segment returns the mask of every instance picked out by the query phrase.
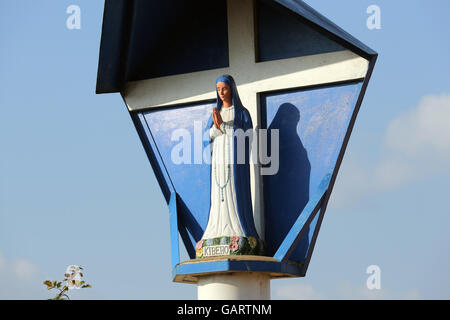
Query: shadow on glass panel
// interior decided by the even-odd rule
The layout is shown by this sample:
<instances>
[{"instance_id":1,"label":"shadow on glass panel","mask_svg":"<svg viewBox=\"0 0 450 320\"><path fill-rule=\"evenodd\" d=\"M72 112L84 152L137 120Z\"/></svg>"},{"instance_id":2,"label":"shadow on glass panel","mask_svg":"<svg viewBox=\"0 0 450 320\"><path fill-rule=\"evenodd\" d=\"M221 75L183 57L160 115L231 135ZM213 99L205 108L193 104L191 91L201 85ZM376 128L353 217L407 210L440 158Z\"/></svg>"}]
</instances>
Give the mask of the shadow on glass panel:
<instances>
[{"instance_id":1,"label":"shadow on glass panel","mask_svg":"<svg viewBox=\"0 0 450 320\"><path fill-rule=\"evenodd\" d=\"M275 129L279 130L279 169L277 173L273 175L264 177L264 189L266 220L266 238L268 255L273 255L309 200L309 194L311 166L307 152L297 132L297 127L300 121L300 111L292 103L283 103L278 109L275 116L270 124L268 128L268 146L267 150L272 150L271 131ZM304 256L309 245L308 229L299 245L294 251L300 253Z\"/></svg>"}]
</instances>

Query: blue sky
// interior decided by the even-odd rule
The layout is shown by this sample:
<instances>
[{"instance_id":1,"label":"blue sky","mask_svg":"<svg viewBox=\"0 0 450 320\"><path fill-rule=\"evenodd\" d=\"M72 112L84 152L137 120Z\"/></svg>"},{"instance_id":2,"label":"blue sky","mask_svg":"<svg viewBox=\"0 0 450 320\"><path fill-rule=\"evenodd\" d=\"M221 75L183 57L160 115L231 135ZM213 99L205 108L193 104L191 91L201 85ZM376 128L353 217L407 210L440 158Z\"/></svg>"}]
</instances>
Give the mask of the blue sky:
<instances>
[{"instance_id":1,"label":"blue sky","mask_svg":"<svg viewBox=\"0 0 450 320\"><path fill-rule=\"evenodd\" d=\"M101 299L196 299L196 286L171 283L168 209L120 94L95 95L95 90L103 1L8 0L0 2L0 36L2 43L0 54L0 151L0 299L23 298L42 299L50 296L42 284L44 280L61 278L68 264L85 266L85 280L93 284L93 288L74 292L73 298ZM342 163L306 278L272 281L272 299L306 298L357 299L450 298L450 234L446 231L450 222L450 210L447 205L450 168L450 51L448 14L450 5L449 1L309 0L309 4L379 53L379 58ZM71 3L81 7L81 30L66 29L67 8ZM367 6L377 4L381 10L381 30L369 30L366 26ZM381 268L381 290L366 289L367 269L372 264Z\"/></svg>"}]
</instances>

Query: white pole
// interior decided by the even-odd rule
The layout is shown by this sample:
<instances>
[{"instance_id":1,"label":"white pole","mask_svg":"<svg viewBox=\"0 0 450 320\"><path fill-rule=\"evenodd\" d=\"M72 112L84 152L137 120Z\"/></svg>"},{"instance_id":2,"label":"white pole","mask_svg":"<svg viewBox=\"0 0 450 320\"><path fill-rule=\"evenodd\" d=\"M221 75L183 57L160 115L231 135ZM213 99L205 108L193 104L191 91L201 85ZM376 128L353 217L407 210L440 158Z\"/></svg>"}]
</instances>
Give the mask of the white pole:
<instances>
[{"instance_id":1,"label":"white pole","mask_svg":"<svg viewBox=\"0 0 450 320\"><path fill-rule=\"evenodd\" d=\"M252 272L238 272L240 273L224 274L219 274L208 276L200 276L197 284L198 300L270 300L270 279L269 274Z\"/></svg>"}]
</instances>

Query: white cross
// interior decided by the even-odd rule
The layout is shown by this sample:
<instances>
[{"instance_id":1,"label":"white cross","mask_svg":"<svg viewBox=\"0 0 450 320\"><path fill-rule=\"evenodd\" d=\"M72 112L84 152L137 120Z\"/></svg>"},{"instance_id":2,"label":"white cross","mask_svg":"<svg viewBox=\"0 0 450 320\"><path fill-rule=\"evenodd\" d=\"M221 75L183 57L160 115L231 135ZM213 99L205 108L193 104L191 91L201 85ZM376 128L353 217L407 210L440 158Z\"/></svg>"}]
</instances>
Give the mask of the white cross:
<instances>
[{"instance_id":1,"label":"white cross","mask_svg":"<svg viewBox=\"0 0 450 320\"><path fill-rule=\"evenodd\" d=\"M142 109L186 103L195 103L216 98L215 83L216 78L223 74L231 74L235 80L242 103L249 111L253 120L254 126L260 127L259 103L258 94L262 92L283 89L295 88L364 78L368 69L369 61L348 50L321 54L255 63L255 39L253 10L253 0L227 0L228 33L229 49L229 67L150 79L138 81L128 82L122 94L129 111L136 111ZM257 168L251 172L252 190L252 197L256 229L263 238L262 203L261 199L262 190L259 172Z\"/></svg>"}]
</instances>

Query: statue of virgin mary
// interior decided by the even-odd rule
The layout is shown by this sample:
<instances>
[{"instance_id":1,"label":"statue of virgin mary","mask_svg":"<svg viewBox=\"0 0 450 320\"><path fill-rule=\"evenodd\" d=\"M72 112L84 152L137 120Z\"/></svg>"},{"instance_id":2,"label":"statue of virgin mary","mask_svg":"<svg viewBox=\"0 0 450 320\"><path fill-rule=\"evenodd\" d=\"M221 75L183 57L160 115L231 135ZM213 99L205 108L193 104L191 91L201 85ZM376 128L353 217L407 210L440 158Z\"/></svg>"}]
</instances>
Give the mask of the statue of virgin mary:
<instances>
[{"instance_id":1,"label":"statue of virgin mary","mask_svg":"<svg viewBox=\"0 0 450 320\"><path fill-rule=\"evenodd\" d=\"M196 258L212 256L229 255L241 255L248 254L261 256L264 252L264 244L258 236L254 223L251 197L249 165L251 141L242 142L237 139L248 139L249 134L248 130L253 130L252 120L248 111L242 104L233 78L229 75L224 75L216 79L217 106L213 111L207 123L206 128L209 138L204 145L210 144L211 153L211 180L209 220L201 240L196 245Z\"/></svg>"}]
</instances>

